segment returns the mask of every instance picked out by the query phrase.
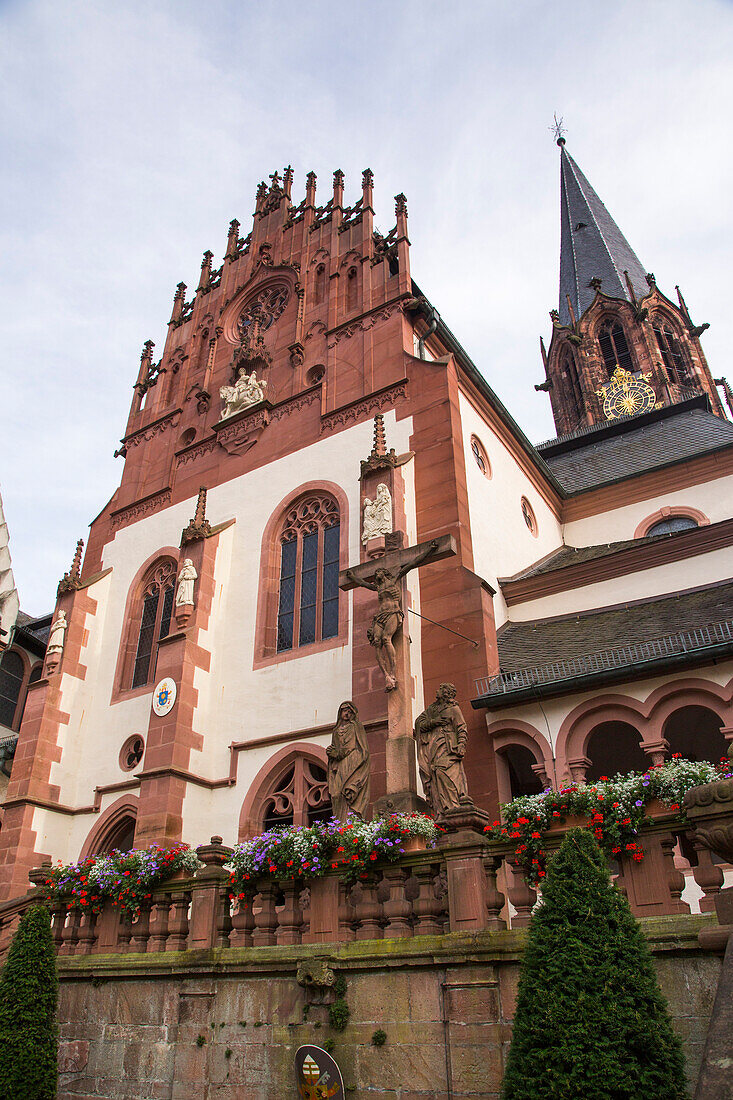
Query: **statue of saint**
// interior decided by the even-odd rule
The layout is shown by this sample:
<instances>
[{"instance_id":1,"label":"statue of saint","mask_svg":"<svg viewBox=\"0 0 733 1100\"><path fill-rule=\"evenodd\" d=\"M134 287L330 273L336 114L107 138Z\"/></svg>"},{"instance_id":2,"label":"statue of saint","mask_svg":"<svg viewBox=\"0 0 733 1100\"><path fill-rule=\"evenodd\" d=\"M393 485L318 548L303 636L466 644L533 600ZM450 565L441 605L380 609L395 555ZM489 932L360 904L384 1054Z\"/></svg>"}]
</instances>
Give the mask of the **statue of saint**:
<instances>
[{"instance_id":1,"label":"statue of saint","mask_svg":"<svg viewBox=\"0 0 733 1100\"><path fill-rule=\"evenodd\" d=\"M393 572L385 568L377 568L373 583L365 579L361 579L350 569L345 572L353 584L377 592L378 600L378 610L367 633L370 644L375 648L377 661L384 675L387 693L397 688L396 669L396 655L393 642L393 638L401 628L404 618L402 606L402 577L409 571L419 565L434 552L438 545L437 540L433 540L423 551L407 558L402 566Z\"/></svg>"},{"instance_id":2,"label":"statue of saint","mask_svg":"<svg viewBox=\"0 0 733 1100\"><path fill-rule=\"evenodd\" d=\"M52 671L58 666L63 652L65 641L65 635L68 628L65 610L59 610L56 618L51 624L48 643L46 653L47 671Z\"/></svg>"},{"instance_id":3,"label":"statue of saint","mask_svg":"<svg viewBox=\"0 0 733 1100\"><path fill-rule=\"evenodd\" d=\"M370 539L388 534L392 531L392 500L388 486L384 483L380 483L377 488L376 496L373 501L368 498L365 499L363 509L363 526L362 541L365 545Z\"/></svg>"},{"instance_id":4,"label":"statue of saint","mask_svg":"<svg viewBox=\"0 0 733 1100\"><path fill-rule=\"evenodd\" d=\"M336 724L332 732L332 740L326 751L329 759L328 772L328 786L334 817L343 821L351 813L363 819L369 803L370 756L365 730L359 719L357 709L352 702L346 701L340 705Z\"/></svg>"},{"instance_id":5,"label":"statue of saint","mask_svg":"<svg viewBox=\"0 0 733 1100\"><path fill-rule=\"evenodd\" d=\"M466 723L456 699L456 689L452 684L444 683L438 689L435 700L417 718L414 730L417 746L418 765L427 800L434 816L439 817L446 811L471 802L468 792L463 762L467 743L467 730Z\"/></svg>"},{"instance_id":6,"label":"statue of saint","mask_svg":"<svg viewBox=\"0 0 733 1100\"><path fill-rule=\"evenodd\" d=\"M222 420L240 411L265 399L267 380L257 380L255 371L248 375L245 368L241 368L234 386L222 386L219 391L221 399L225 402L225 407L222 413Z\"/></svg>"},{"instance_id":7,"label":"statue of saint","mask_svg":"<svg viewBox=\"0 0 733 1100\"><path fill-rule=\"evenodd\" d=\"M177 607L184 605L193 605L194 601L194 583L197 578L197 572L190 558L186 558L179 573L175 603Z\"/></svg>"}]
</instances>

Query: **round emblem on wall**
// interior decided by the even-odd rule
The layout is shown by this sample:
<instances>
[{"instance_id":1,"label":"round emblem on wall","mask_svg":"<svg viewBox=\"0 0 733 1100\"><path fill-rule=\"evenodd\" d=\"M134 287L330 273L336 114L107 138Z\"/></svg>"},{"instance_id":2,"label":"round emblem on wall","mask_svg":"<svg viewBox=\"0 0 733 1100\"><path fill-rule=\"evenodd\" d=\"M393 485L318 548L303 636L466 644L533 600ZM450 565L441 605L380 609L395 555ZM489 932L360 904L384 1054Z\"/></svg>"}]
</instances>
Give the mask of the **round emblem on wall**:
<instances>
[{"instance_id":1,"label":"round emblem on wall","mask_svg":"<svg viewBox=\"0 0 733 1100\"><path fill-rule=\"evenodd\" d=\"M299 1095L304 1100L344 1100L343 1080L338 1066L332 1057L323 1049L313 1045L305 1045L298 1049L295 1056L295 1072Z\"/></svg>"},{"instance_id":2,"label":"round emblem on wall","mask_svg":"<svg viewBox=\"0 0 733 1100\"><path fill-rule=\"evenodd\" d=\"M177 691L175 682L171 678L166 677L157 684L154 690L152 704L154 713L158 716L165 716L171 711L175 703Z\"/></svg>"}]
</instances>

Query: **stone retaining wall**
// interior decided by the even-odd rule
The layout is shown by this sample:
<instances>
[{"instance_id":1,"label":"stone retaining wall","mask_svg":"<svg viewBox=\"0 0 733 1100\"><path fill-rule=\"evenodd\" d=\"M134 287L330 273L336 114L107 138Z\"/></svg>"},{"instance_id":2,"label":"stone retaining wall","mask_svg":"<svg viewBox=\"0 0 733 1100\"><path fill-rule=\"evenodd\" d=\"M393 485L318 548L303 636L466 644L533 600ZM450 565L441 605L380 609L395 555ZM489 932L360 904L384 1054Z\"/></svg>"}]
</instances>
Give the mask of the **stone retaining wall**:
<instances>
[{"instance_id":1,"label":"stone retaining wall","mask_svg":"<svg viewBox=\"0 0 733 1100\"><path fill-rule=\"evenodd\" d=\"M356 1100L496 1100L511 1033L520 957L526 935L523 931L448 934L391 941L115 956L60 958L60 1100L114 1098L129 1100L285 1100L296 1097L292 1061L298 1045L334 1039L333 1054L342 1069L347 1097ZM696 1080L721 964L719 956L698 946L697 933L711 917L650 918L642 923L653 947L661 983L686 1050L691 1084ZM343 1033L329 1027L328 1008L335 996L332 986L318 984L329 971L345 977L350 1019ZM370 1041L377 1028L387 1033L386 1043L378 1048Z\"/></svg>"}]
</instances>

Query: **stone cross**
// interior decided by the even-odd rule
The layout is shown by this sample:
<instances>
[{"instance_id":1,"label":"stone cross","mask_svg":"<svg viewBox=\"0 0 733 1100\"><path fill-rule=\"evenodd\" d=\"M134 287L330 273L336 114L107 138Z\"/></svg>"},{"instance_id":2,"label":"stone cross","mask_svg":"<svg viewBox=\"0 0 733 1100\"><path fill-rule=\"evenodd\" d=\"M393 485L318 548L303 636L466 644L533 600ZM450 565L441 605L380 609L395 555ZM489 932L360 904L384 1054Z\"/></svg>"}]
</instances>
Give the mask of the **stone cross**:
<instances>
[{"instance_id":1,"label":"stone cross","mask_svg":"<svg viewBox=\"0 0 733 1100\"><path fill-rule=\"evenodd\" d=\"M339 585L344 592L360 586L377 592L379 604L368 633L370 644L375 648L377 661L384 674L387 694L388 728L385 752L387 795L375 804L375 810L401 811L419 808L422 804L417 794L417 776L412 718L409 637L403 630L405 585L404 577L409 570L456 555L457 549L453 535L444 535L436 539L409 547L387 551L377 558L340 572Z\"/></svg>"}]
</instances>

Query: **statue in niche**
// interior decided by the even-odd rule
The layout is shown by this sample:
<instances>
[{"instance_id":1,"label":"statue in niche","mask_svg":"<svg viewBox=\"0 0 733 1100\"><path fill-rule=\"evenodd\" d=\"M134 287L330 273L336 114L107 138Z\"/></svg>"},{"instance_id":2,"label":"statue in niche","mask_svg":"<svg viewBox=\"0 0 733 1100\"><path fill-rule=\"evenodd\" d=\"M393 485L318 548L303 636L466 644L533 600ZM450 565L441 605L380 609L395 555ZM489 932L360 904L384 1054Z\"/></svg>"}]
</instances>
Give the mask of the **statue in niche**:
<instances>
[{"instance_id":1,"label":"statue in niche","mask_svg":"<svg viewBox=\"0 0 733 1100\"><path fill-rule=\"evenodd\" d=\"M368 498L365 499L363 509L363 526L362 541L365 545L370 539L388 534L392 531L392 499L388 486L384 483L380 483L377 487L376 497L373 501Z\"/></svg>"},{"instance_id":2,"label":"statue in niche","mask_svg":"<svg viewBox=\"0 0 733 1100\"><path fill-rule=\"evenodd\" d=\"M179 573L175 603L177 608L184 605L193 605L194 601L194 583L197 578L197 572L190 558L186 558Z\"/></svg>"},{"instance_id":3,"label":"statue in niche","mask_svg":"<svg viewBox=\"0 0 733 1100\"><path fill-rule=\"evenodd\" d=\"M334 817L344 821L349 813L364 818L369 802L370 757L365 730L359 718L356 706L351 701L345 701L339 706L336 726L332 729L332 740L326 751L328 758L328 786Z\"/></svg>"},{"instance_id":4,"label":"statue in niche","mask_svg":"<svg viewBox=\"0 0 733 1100\"><path fill-rule=\"evenodd\" d=\"M414 734L417 744L417 759L425 794L433 815L438 818L445 812L471 803L463 764L467 743L467 730L466 723L456 699L457 694L454 685L445 682L438 689L435 700L417 718L414 729Z\"/></svg>"},{"instance_id":5,"label":"statue in niche","mask_svg":"<svg viewBox=\"0 0 733 1100\"><path fill-rule=\"evenodd\" d=\"M378 610L367 633L369 643L375 648L377 661L385 677L385 691L390 692L397 688L396 669L396 655L393 639L401 628L404 618L401 578L409 571L418 566L437 549L438 541L434 540L419 552L402 552L403 564L395 571L377 567L373 582L360 578L350 569L345 572L352 584L377 592Z\"/></svg>"},{"instance_id":6,"label":"statue in niche","mask_svg":"<svg viewBox=\"0 0 733 1100\"><path fill-rule=\"evenodd\" d=\"M63 652L65 641L65 635L68 628L65 610L59 610L56 617L51 626L46 654L47 664L47 668L50 672L58 665Z\"/></svg>"},{"instance_id":7,"label":"statue in niche","mask_svg":"<svg viewBox=\"0 0 733 1100\"><path fill-rule=\"evenodd\" d=\"M250 375L243 366L239 370L237 379L234 385L220 387L220 396L225 405L221 418L223 420L253 405L265 400L267 385L266 380L258 380L254 370Z\"/></svg>"}]
</instances>

